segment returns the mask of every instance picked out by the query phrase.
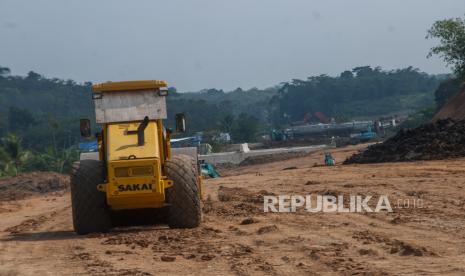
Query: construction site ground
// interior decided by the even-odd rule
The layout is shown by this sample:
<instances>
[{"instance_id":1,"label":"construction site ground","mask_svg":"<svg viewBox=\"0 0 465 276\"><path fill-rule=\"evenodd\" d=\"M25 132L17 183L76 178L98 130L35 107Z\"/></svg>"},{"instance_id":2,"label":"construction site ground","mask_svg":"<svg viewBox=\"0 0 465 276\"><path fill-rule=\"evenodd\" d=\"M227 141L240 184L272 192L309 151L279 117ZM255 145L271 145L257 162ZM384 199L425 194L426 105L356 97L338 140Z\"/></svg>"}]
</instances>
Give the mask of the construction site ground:
<instances>
[{"instance_id":1,"label":"construction site ground","mask_svg":"<svg viewBox=\"0 0 465 276\"><path fill-rule=\"evenodd\" d=\"M13 200L0 201L0 275L342 275L446 275L465 275L465 159L360 165L339 165L332 167L323 166L324 152L319 151L306 156L283 161L224 169L222 178L205 180L204 222L198 229L172 230L163 225L134 227L116 229L109 233L79 236L72 231L70 196L68 191L38 193ZM394 209L394 213L309 213L302 210L295 213L263 213L262 195L304 195L308 194L345 195L387 195ZM360 145L331 150L338 164L365 145ZM422 209L397 204L405 199L422 201ZM34 179L40 180L40 173Z\"/></svg>"}]
</instances>

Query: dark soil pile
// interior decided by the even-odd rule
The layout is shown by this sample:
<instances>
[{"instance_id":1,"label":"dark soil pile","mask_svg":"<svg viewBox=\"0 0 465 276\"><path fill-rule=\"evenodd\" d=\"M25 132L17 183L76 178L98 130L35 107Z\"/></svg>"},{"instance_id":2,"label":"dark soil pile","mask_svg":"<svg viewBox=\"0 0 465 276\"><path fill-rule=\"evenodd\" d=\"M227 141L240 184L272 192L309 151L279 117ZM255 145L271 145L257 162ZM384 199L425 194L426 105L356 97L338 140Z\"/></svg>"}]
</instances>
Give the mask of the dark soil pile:
<instances>
[{"instance_id":1,"label":"dark soil pile","mask_svg":"<svg viewBox=\"0 0 465 276\"><path fill-rule=\"evenodd\" d=\"M448 101L439 111L435 116L433 119L433 122L438 120L447 118L451 118L455 120L464 120L465 118L465 85L464 85L461 91L455 95L451 97Z\"/></svg>"},{"instance_id":2,"label":"dark soil pile","mask_svg":"<svg viewBox=\"0 0 465 276\"><path fill-rule=\"evenodd\" d=\"M52 172L34 172L22 174L12 177L0 178L0 201L16 200L25 198L34 195L67 190L69 186L69 177L70 176Z\"/></svg>"},{"instance_id":3,"label":"dark soil pile","mask_svg":"<svg viewBox=\"0 0 465 276\"><path fill-rule=\"evenodd\" d=\"M382 143L370 146L363 152L356 154L345 160L344 164L363 163L400 162L406 161L423 160L437 160L450 158L465 157L465 120L457 121L450 119L439 120L434 123L426 124L414 129L403 129L394 136Z\"/></svg>"},{"instance_id":4,"label":"dark soil pile","mask_svg":"<svg viewBox=\"0 0 465 276\"><path fill-rule=\"evenodd\" d=\"M300 157L304 157L309 155L312 153L302 152L289 152L287 153L276 153L263 155L253 156L248 157L242 161L239 165L240 166L249 166L254 165L263 164L287 160Z\"/></svg>"}]
</instances>

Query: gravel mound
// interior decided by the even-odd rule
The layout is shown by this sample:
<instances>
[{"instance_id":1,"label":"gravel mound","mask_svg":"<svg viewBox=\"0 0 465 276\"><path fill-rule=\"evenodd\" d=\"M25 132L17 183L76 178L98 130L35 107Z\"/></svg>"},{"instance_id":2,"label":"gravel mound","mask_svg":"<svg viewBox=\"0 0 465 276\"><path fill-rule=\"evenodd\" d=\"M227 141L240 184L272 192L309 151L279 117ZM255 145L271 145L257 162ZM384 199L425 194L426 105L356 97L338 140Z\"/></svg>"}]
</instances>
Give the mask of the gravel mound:
<instances>
[{"instance_id":1,"label":"gravel mound","mask_svg":"<svg viewBox=\"0 0 465 276\"><path fill-rule=\"evenodd\" d=\"M436 160L460 157L465 157L465 120L460 121L456 121L452 119L443 119L432 123L426 124L414 129L402 129L393 137L382 143L369 146L365 151L354 155L345 160L344 164L366 163L398 162L420 160Z\"/></svg>"}]
</instances>

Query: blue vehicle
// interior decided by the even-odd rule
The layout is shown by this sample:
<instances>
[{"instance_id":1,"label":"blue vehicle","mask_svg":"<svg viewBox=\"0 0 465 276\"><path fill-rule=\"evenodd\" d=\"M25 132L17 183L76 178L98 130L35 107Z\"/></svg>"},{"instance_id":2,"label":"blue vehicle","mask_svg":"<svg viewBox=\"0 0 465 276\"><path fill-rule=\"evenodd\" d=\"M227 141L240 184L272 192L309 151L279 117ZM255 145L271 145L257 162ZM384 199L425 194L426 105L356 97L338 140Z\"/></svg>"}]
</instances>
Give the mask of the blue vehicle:
<instances>
[{"instance_id":1,"label":"blue vehicle","mask_svg":"<svg viewBox=\"0 0 465 276\"><path fill-rule=\"evenodd\" d=\"M368 126L366 130L356 134L352 134L351 137L354 141L355 140L362 142L367 142L376 138L377 138L377 133L372 130L371 126Z\"/></svg>"},{"instance_id":2,"label":"blue vehicle","mask_svg":"<svg viewBox=\"0 0 465 276\"><path fill-rule=\"evenodd\" d=\"M79 150L82 152L97 152L98 150L98 142L95 140L91 141L83 141L79 142Z\"/></svg>"}]
</instances>

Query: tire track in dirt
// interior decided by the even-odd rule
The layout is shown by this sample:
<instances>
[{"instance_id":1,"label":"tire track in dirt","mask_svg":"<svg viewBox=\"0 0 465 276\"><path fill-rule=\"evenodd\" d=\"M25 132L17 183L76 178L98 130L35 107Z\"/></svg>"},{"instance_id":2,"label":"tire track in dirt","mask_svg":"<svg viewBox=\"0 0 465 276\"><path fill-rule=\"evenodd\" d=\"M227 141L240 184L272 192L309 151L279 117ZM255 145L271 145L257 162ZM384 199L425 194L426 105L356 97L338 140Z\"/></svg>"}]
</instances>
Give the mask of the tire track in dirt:
<instances>
[{"instance_id":1,"label":"tire track in dirt","mask_svg":"<svg viewBox=\"0 0 465 276\"><path fill-rule=\"evenodd\" d=\"M31 243L29 252L33 257L37 251L55 256L54 265L59 262L63 265L61 273L65 274L102 275L128 275L147 276L152 274L136 269L117 269L113 267L112 263L101 259L96 255L87 250L88 246L84 247L79 245L72 246L77 243L85 245L89 241L89 237L78 236L70 230L66 232L62 230L64 225L70 226L69 223L71 212L71 207L67 205L55 211L47 212L25 220L18 224L10 227L5 230L8 234L5 239L17 245L17 241L27 241ZM11 246L6 250L13 251L26 251L26 248L14 248ZM131 251L123 252L126 256ZM68 241L64 243L59 241ZM48 266L45 263L41 265ZM20 260L15 260L21 262Z\"/></svg>"},{"instance_id":2,"label":"tire track in dirt","mask_svg":"<svg viewBox=\"0 0 465 276\"><path fill-rule=\"evenodd\" d=\"M86 272L90 275L123 275L146 276L151 276L155 274L153 274L136 269L117 269L113 266L111 262L103 260L97 256L88 252L83 248L76 247L71 258L78 261L85 266ZM106 251L105 254L123 253L124 255L133 254L129 251L125 251L117 252Z\"/></svg>"},{"instance_id":3,"label":"tire track in dirt","mask_svg":"<svg viewBox=\"0 0 465 276\"><path fill-rule=\"evenodd\" d=\"M33 231L39 229L41 225L45 224L46 223L50 220L59 215L60 212L64 212L65 210L69 210L69 207L66 207L59 211L55 211L24 220L21 223L14 226L8 227L2 231L7 232L11 235L16 235L24 232Z\"/></svg>"},{"instance_id":4,"label":"tire track in dirt","mask_svg":"<svg viewBox=\"0 0 465 276\"><path fill-rule=\"evenodd\" d=\"M83 270L71 260L68 254L68 248L67 244L62 242L73 235L70 231L66 231L69 218L70 209L68 197L60 196L51 201L44 199L40 200L36 199L30 199L34 204L24 204L21 208L17 210L17 216L11 218L12 226L8 227L4 232L0 232L0 249L2 253L0 256L0 275L7 272L16 275L55 275L60 274L75 275L84 274ZM31 213L35 213L32 217L21 221L20 218L29 216ZM15 220L20 223L14 223ZM60 229L58 232L54 229Z\"/></svg>"}]
</instances>

